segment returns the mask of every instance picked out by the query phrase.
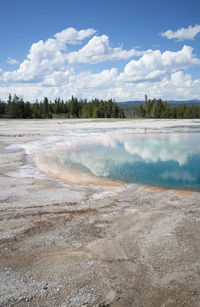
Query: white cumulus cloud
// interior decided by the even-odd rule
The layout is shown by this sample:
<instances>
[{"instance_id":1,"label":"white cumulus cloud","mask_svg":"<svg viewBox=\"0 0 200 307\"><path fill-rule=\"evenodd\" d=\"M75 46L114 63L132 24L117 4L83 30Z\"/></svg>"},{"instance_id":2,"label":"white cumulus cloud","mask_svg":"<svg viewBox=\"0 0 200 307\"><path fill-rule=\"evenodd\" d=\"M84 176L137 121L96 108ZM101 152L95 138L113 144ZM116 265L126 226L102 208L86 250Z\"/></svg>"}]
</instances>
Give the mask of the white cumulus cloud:
<instances>
[{"instance_id":1,"label":"white cumulus cloud","mask_svg":"<svg viewBox=\"0 0 200 307\"><path fill-rule=\"evenodd\" d=\"M86 38L92 35L96 32L96 30L89 28L89 29L77 31L76 29L72 28L68 28L54 35L55 39L64 45L67 43L70 44L75 44L79 41L81 41Z\"/></svg>"},{"instance_id":2,"label":"white cumulus cloud","mask_svg":"<svg viewBox=\"0 0 200 307\"><path fill-rule=\"evenodd\" d=\"M120 78L127 81L155 81L170 73L174 72L181 69L185 69L194 65L200 65L200 60L196 58L193 54L193 48L189 46L184 46L180 51L174 52L170 51L166 51L162 53L160 50L149 50L138 60L132 60L125 66L124 71L121 75Z\"/></svg>"},{"instance_id":3,"label":"white cumulus cloud","mask_svg":"<svg viewBox=\"0 0 200 307\"><path fill-rule=\"evenodd\" d=\"M26 59L22 62L18 70L10 72L5 72L4 77L4 81L21 81L25 82L30 81L36 82L41 81L44 75L50 74L55 71L63 71L65 68L65 64L67 59L67 55L65 51L67 44L74 44L90 36L95 33L95 30L89 29L78 31L73 28L67 28L61 32L54 35L54 38L49 38L45 42L41 40L36 43L32 44L32 45Z\"/></svg>"},{"instance_id":4,"label":"white cumulus cloud","mask_svg":"<svg viewBox=\"0 0 200 307\"><path fill-rule=\"evenodd\" d=\"M149 98L161 98L165 100L169 100L174 99L179 100L196 99L200 99L200 79L193 80L190 74L186 74L182 71L178 71L164 77L160 80L154 81L144 81L133 83L129 83L119 79L119 73L116 68L109 70L105 70L97 74L89 72L74 73L67 72L65 76L64 72L52 74L52 78L49 77L42 82L36 83L21 83L0 87L0 98L6 100L10 92L13 96L14 92L19 96L23 94L24 98L30 101L35 101L35 99L43 99L45 95L51 99L58 97L65 99L69 99L72 95L84 99L91 99L95 98L106 99L112 98L117 101L136 100L144 100L144 94L146 93Z\"/></svg>"},{"instance_id":5,"label":"white cumulus cloud","mask_svg":"<svg viewBox=\"0 0 200 307\"><path fill-rule=\"evenodd\" d=\"M9 93L13 94L22 95L28 100L43 99L44 95L52 99L60 97L67 99L72 95L82 98L90 99L95 98L106 99L113 98L117 101L134 100L143 100L146 93L150 98L159 97L166 99L184 99L200 98L200 79L193 80L192 76L184 71L188 68L199 65L200 61L193 52L193 48L189 46L185 46L176 52L168 50L162 52L159 50L153 50L139 51L135 49L126 50L121 47L113 47L107 35L97 36L95 29L78 30L71 28L67 28L45 41L40 40L32 45L28 54L17 70L3 72L0 68L0 99L7 99ZM70 52L69 44L77 44L75 51ZM122 59L126 62L123 67L121 61L119 67L117 61ZM108 64L108 61L116 60L115 65ZM94 64L102 62L100 66Z\"/></svg>"},{"instance_id":6,"label":"white cumulus cloud","mask_svg":"<svg viewBox=\"0 0 200 307\"><path fill-rule=\"evenodd\" d=\"M67 58L70 64L71 63L97 63L102 62L108 60L113 60L128 59L134 56L138 56L144 53L143 52L133 49L126 51L125 49L124 51L122 47L113 48L110 46L109 37L105 35L99 36L95 36L91 38L87 44L82 48L77 51L72 52L68 54Z\"/></svg>"},{"instance_id":7,"label":"white cumulus cloud","mask_svg":"<svg viewBox=\"0 0 200 307\"><path fill-rule=\"evenodd\" d=\"M176 39L180 41L187 40L193 40L198 33L200 33L200 25L196 25L192 27L191 25L187 28L181 28L176 31L168 30L165 32L161 33L162 38L163 37L166 37L168 39Z\"/></svg>"}]
</instances>

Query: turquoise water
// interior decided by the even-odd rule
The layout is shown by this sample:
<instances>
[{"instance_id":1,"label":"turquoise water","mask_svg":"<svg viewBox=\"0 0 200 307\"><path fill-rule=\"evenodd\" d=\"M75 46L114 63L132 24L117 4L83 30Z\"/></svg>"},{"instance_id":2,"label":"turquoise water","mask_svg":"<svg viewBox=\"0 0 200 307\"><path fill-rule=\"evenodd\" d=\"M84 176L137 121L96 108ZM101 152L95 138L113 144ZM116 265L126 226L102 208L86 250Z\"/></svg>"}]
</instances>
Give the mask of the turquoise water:
<instances>
[{"instance_id":1,"label":"turquoise water","mask_svg":"<svg viewBox=\"0 0 200 307\"><path fill-rule=\"evenodd\" d=\"M83 172L89 173L99 177L105 177L117 181L129 183L136 183L143 184L166 187L179 188L195 190L200 190L200 138L198 133L194 134L150 134L132 135L116 137L110 137L110 139L92 142L88 144L77 146L76 150L66 150L66 154L64 158L64 164L68 165Z\"/></svg>"}]
</instances>

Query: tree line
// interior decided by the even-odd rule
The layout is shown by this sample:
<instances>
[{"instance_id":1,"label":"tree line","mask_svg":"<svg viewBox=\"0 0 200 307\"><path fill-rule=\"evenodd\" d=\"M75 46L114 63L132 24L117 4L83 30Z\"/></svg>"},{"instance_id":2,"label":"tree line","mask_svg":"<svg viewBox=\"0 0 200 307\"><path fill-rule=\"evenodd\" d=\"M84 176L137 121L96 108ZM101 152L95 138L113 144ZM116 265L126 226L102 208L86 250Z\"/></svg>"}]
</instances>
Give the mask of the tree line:
<instances>
[{"instance_id":1,"label":"tree line","mask_svg":"<svg viewBox=\"0 0 200 307\"><path fill-rule=\"evenodd\" d=\"M194 104L190 104L192 105L186 104L171 105L169 104L170 103L164 102L160 99L154 99L152 100L147 98L146 94L145 97L145 102L144 104L140 104L137 110L137 113L138 117L149 118L168 118L175 119L173 118L181 119L200 118L200 105Z\"/></svg>"},{"instance_id":2,"label":"tree line","mask_svg":"<svg viewBox=\"0 0 200 307\"><path fill-rule=\"evenodd\" d=\"M68 101L64 101L57 97L54 101L50 101L46 96L41 102L37 101L37 99L35 103L26 102L21 98L16 95L11 96L9 93L8 101L4 102L0 100L0 116L6 116L10 118L19 118L23 119L30 118L36 118L40 119L47 118L52 118L61 115L67 118L123 118L124 114L123 110L119 109L116 103L111 99L107 100L103 100L95 99L88 102L87 100L79 100L72 96Z\"/></svg>"},{"instance_id":3,"label":"tree line","mask_svg":"<svg viewBox=\"0 0 200 307\"><path fill-rule=\"evenodd\" d=\"M57 117L61 116L67 118L121 118L130 117L153 118L200 118L200 105L196 104L170 104L159 99L148 99L146 94L145 97L145 102L139 105L135 105L130 109L123 108L123 102L120 106L111 99L105 100L94 99L90 101L78 99L72 96L68 101L64 101L57 97L53 102L46 97L40 103L37 99L35 103L26 102L21 98L16 95L11 96L9 93L8 101L6 102L0 100L0 117L19 118L36 118L40 119Z\"/></svg>"}]
</instances>

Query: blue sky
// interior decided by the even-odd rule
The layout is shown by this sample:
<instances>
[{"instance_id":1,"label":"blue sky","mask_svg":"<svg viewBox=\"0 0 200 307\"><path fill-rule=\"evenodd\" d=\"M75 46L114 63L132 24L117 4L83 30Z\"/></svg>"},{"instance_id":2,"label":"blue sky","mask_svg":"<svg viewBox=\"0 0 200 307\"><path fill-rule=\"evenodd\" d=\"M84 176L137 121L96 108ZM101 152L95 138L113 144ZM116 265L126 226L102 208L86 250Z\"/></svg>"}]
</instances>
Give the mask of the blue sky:
<instances>
[{"instance_id":1,"label":"blue sky","mask_svg":"<svg viewBox=\"0 0 200 307\"><path fill-rule=\"evenodd\" d=\"M9 93L15 93L29 100L42 99L45 95L52 99L59 96L66 100L72 95L82 98L113 98L117 101L136 100L142 100L145 94L151 97L182 100L195 98L200 100L200 1L196 0L186 1L179 1L115 0L59 0L55 1L37 0L8 0L1 3L0 35L0 99L6 99Z\"/></svg>"}]
</instances>

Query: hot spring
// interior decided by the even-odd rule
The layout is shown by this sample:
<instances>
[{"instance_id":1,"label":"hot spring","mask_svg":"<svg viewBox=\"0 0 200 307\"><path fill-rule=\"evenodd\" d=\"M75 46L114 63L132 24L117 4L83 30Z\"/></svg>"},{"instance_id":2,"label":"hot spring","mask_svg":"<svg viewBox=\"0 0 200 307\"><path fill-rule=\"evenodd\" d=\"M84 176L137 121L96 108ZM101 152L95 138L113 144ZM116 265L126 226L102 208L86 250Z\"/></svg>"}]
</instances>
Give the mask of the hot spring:
<instances>
[{"instance_id":1,"label":"hot spring","mask_svg":"<svg viewBox=\"0 0 200 307\"><path fill-rule=\"evenodd\" d=\"M108 135L102 133L100 136L96 137L89 136L81 138L76 142L72 143L55 145L47 150L36 153L34 159L37 166L40 170L51 175L71 183L77 183L85 185L90 184L110 184L117 185L131 183L158 186L169 188L177 188L193 190L200 190L200 150L199 133L147 133L149 134L141 133L116 134Z\"/></svg>"}]
</instances>

